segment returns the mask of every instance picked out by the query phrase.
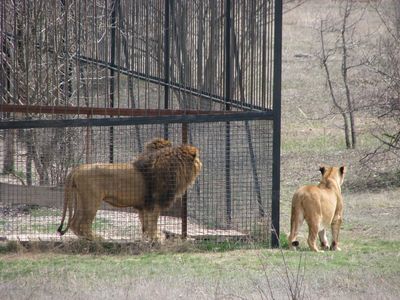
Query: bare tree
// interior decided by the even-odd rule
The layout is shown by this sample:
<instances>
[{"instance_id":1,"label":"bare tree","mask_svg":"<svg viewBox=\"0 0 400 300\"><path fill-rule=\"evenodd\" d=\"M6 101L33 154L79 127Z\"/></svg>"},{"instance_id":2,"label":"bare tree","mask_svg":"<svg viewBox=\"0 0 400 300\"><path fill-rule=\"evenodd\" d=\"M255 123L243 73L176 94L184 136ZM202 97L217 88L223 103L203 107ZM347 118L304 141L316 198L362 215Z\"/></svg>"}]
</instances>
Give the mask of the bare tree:
<instances>
[{"instance_id":1,"label":"bare tree","mask_svg":"<svg viewBox=\"0 0 400 300\"><path fill-rule=\"evenodd\" d=\"M345 140L347 148L356 148L357 142L357 137L355 115L357 108L354 95L355 87L350 81L351 71L366 66L367 60L362 57L360 59L355 53L360 45L360 41L355 38L355 33L358 25L364 16L365 6L360 8L351 0L344 0L339 3L339 7L341 18L339 25L334 22L327 20L321 20L319 30L321 49L319 56L323 70L324 70L331 99L333 105L343 119ZM334 35L334 41L328 45L327 38L327 34ZM334 72L335 67L340 63L340 72Z\"/></svg>"},{"instance_id":2,"label":"bare tree","mask_svg":"<svg viewBox=\"0 0 400 300\"><path fill-rule=\"evenodd\" d=\"M291 11L299 7L307 2L309 0L283 0L283 13L286 13Z\"/></svg>"},{"instance_id":3,"label":"bare tree","mask_svg":"<svg viewBox=\"0 0 400 300\"><path fill-rule=\"evenodd\" d=\"M382 144L375 150L374 154L389 152L398 158L400 155L400 54L400 1L393 0L383 3L372 4L374 8L381 20L384 30L377 43L377 52L374 59L370 61L369 66L380 82L371 104L371 112L380 119L378 131L375 135Z\"/></svg>"},{"instance_id":4,"label":"bare tree","mask_svg":"<svg viewBox=\"0 0 400 300\"><path fill-rule=\"evenodd\" d=\"M4 81L7 87L6 94L2 96L3 101L13 104L26 105L68 105L72 98L74 91L72 79L73 73L79 74L66 54L77 46L70 43L72 38L77 40L74 29L66 26L71 18L75 18L71 4L67 7L64 1L57 2L37 1L7 1L4 7L9 13L5 15L2 39L2 52L8 55L2 55L2 65L6 67L3 72L5 74ZM17 154L15 150L15 143L20 142L25 148L26 153L18 153L23 156L26 163L25 170L25 178L18 178L25 184L31 185L38 174L40 184L58 183L64 179L59 175L65 173L65 163L70 158L69 149L65 145L71 135L66 129L49 129L47 130L28 130L20 131L17 135L15 130L7 130L5 140L6 153L3 163L4 170L15 174L14 165L14 160ZM51 18L55 12L59 12L60 18ZM29 120L34 116L28 113L23 116ZM34 118L46 118L46 115L35 115ZM41 30L44 23L46 23L46 30ZM12 66L12 76L8 70ZM55 118L61 118L56 114Z\"/></svg>"}]
</instances>

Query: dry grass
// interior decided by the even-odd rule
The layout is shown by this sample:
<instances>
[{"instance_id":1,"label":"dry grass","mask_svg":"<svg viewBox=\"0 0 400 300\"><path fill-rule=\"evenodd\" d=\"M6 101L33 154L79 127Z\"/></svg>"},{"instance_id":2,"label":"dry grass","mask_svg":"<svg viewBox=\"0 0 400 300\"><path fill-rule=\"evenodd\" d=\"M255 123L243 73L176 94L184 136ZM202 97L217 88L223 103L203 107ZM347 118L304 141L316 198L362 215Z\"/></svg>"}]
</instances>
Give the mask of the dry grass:
<instances>
[{"instance_id":1,"label":"dry grass","mask_svg":"<svg viewBox=\"0 0 400 300\"><path fill-rule=\"evenodd\" d=\"M307 299L334 298L358 298L367 299L380 298L395 299L400 292L397 284L400 267L398 253L399 242L387 243L357 240L348 240L342 252L329 252L316 254L308 251L301 252L283 251L286 264L283 264L280 251L264 249L242 250L203 253L191 249L184 253L156 251L139 255L61 254L50 252L9 253L0 257L0 299L7 299L80 298L96 298L107 299L117 297L124 299L181 299L268 299L272 296L276 299L289 298L289 281L293 286L299 277L303 282L300 291Z\"/></svg>"},{"instance_id":2,"label":"dry grass","mask_svg":"<svg viewBox=\"0 0 400 300\"><path fill-rule=\"evenodd\" d=\"M335 117L323 117L331 110L322 70L315 55L319 48L315 26L320 17L335 16L337 2L328 0L313 0L284 15L283 78L283 131L281 221L281 233L289 232L290 199L297 186L319 181L318 163L337 164L345 163L349 169L344 186L345 208L345 219L341 235L343 252L339 253L329 252L318 254L311 253L304 246L302 253L283 250L285 265L280 251L266 249L207 252L181 244L179 249L153 249L145 254L129 250L121 255L115 256L106 251L82 255L36 251L27 253L18 247L14 254L0 254L0 299L109 299L114 298L133 299L289 299L288 284L297 278L299 267L305 266L303 289L305 299L398 299L400 295L400 258L399 254L400 240L400 200L399 177L394 172L398 166L391 161L379 161L371 168L360 163L360 159L373 149L376 143L368 133L375 121L359 116L361 147L356 150L345 150L341 141L342 135L338 128L339 120ZM376 18L369 14L367 23L363 28L366 32L378 27ZM303 246L307 230L305 225L299 239ZM306 260L303 265L299 264L300 255Z\"/></svg>"}]
</instances>

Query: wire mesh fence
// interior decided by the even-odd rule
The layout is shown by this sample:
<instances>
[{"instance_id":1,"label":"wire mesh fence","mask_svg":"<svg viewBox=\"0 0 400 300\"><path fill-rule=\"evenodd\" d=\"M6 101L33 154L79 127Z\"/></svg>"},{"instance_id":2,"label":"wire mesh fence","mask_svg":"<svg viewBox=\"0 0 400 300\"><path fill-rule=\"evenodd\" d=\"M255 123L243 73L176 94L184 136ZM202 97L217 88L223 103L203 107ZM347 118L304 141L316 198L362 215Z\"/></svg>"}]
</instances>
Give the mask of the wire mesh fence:
<instances>
[{"instance_id":1,"label":"wire mesh fence","mask_svg":"<svg viewBox=\"0 0 400 300\"><path fill-rule=\"evenodd\" d=\"M73 111L77 117L85 117L93 112L120 115L133 115L125 108L157 110L169 109L210 111L214 110L247 109L272 110L274 1L266 0L248 1L200 1L146 0L142 1L106 0L72 0L58 1L36 0L5 0L0 3L1 66L0 81L4 88L1 92L3 106L1 111L18 112L57 112L61 114ZM25 105L23 109L6 105ZM111 110L98 110L94 108L108 108Z\"/></svg>"},{"instance_id":2,"label":"wire mesh fence","mask_svg":"<svg viewBox=\"0 0 400 300\"><path fill-rule=\"evenodd\" d=\"M186 203L187 216L186 237L195 239L230 238L239 239L268 240L270 224L270 201L272 170L272 158L270 149L272 148L271 121L238 121L230 123L231 137L230 160L230 177L228 183L226 178L225 134L226 122L189 124L187 130L187 141L198 148L203 166L200 174L188 191ZM35 146L47 148L50 154L40 158L41 170L27 165L27 145L17 140L15 168L14 172L1 176L0 190L1 202L0 213L1 217L0 235L8 239L58 239L57 229L60 224L66 176L76 166L83 163L108 163L109 127L91 127L89 132L87 128L49 128L16 130L17 138L23 140L29 133L35 137ZM115 208L102 201L93 224L93 231L103 238L115 240L137 240L142 238L141 225L137 211L133 207ZM119 126L114 129L114 144L115 164L135 161L143 150L139 148L135 140L135 126ZM172 206L163 210L158 222L158 229L164 237L182 236L182 196ZM181 124L170 124L170 134L169 139L173 145L181 145L184 133ZM162 136L164 129L164 125L142 125L141 129L150 140ZM119 180L118 190L130 189L124 181ZM0 158L4 157L4 144L0 143ZM31 185L27 185L27 173L31 179ZM74 236L70 231L66 236ZM3 130L0 137L5 137ZM132 193L140 193L132 189Z\"/></svg>"},{"instance_id":3,"label":"wire mesh fence","mask_svg":"<svg viewBox=\"0 0 400 300\"><path fill-rule=\"evenodd\" d=\"M199 149L203 168L185 195L180 192L174 204L161 210L156 230L166 237L182 236L195 239L226 238L273 241L279 231L280 100L281 28L282 0L231 1L119 0L70 0L56 1L34 0L0 1L0 216L0 236L9 239L53 239L60 223L66 186L70 174L81 164L111 164L116 168L122 163L131 172L138 160L146 151L146 143L156 138L166 138L176 147L184 143L192 144ZM164 175L165 193L156 193L154 175L141 170L133 185L123 180L112 184L121 191L130 190L136 195L141 188L143 206L114 207L108 204L113 196L105 195L92 223L94 234L113 240L141 240L149 226L142 212L154 199L171 198L168 186L178 187L176 177ZM146 157L146 162L137 168L149 169L150 159L159 160L158 153ZM66 234L68 238L74 236L70 229ZM84 198L78 190L76 199ZM77 216L70 224L79 223ZM72 187L77 190L81 180ZM97 188L105 188L106 182ZM108 179L118 181L115 176Z\"/></svg>"}]
</instances>

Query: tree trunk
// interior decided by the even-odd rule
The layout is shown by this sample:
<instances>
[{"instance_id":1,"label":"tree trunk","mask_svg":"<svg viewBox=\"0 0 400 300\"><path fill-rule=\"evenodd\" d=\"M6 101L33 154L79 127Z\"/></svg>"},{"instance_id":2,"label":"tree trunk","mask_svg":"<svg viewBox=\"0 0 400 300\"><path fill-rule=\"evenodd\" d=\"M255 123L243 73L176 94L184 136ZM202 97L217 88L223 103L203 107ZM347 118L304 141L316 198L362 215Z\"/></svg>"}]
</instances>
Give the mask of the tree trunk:
<instances>
[{"instance_id":1,"label":"tree trunk","mask_svg":"<svg viewBox=\"0 0 400 300\"><path fill-rule=\"evenodd\" d=\"M133 109L137 108L134 92L134 82L132 76L128 75L127 79L128 89L128 96L130 100L130 104ZM122 34L121 39L125 61L125 67L129 70L131 70L131 67L129 54L128 43L126 35ZM120 2L118 2L119 27L120 32L128 32L127 28L124 28L124 16L122 12L122 7ZM143 150L143 146L140 129L139 125L134 125L136 134L137 146L140 152ZM159 65L161 64L161 60L159 60Z\"/></svg>"},{"instance_id":2,"label":"tree trunk","mask_svg":"<svg viewBox=\"0 0 400 300\"><path fill-rule=\"evenodd\" d=\"M327 61L328 57L326 53L324 40L323 31L322 20L321 22L321 26L320 33L321 43L322 57L321 62L325 71L331 98L334 105L337 108L343 119L344 125L344 132L345 136L346 148L348 149L352 148L352 144L350 138L349 126L345 109L339 104L336 98L334 91L330 74L330 72Z\"/></svg>"},{"instance_id":3,"label":"tree trunk","mask_svg":"<svg viewBox=\"0 0 400 300\"><path fill-rule=\"evenodd\" d=\"M15 170L15 130L11 129L5 131L5 141L4 145L5 151L4 155L3 168L3 173L5 174L9 174L14 172Z\"/></svg>"},{"instance_id":4,"label":"tree trunk","mask_svg":"<svg viewBox=\"0 0 400 300\"><path fill-rule=\"evenodd\" d=\"M216 71L216 67L218 64L218 58L220 53L219 40L219 28L217 12L217 2L214 0L210 0L209 3L210 16L209 21L210 34L209 34L207 59L205 64L204 75L204 80L202 89L207 92L211 94L215 94L216 90L217 81L219 76ZM201 101L201 109L206 110L212 110L212 101Z\"/></svg>"},{"instance_id":5,"label":"tree trunk","mask_svg":"<svg viewBox=\"0 0 400 300\"><path fill-rule=\"evenodd\" d=\"M348 83L348 74L347 57L348 59L347 44L348 42L346 38L346 32L347 20L350 14L351 7L347 1L346 5L343 20L341 33L342 45L342 63L341 67L342 77L345 89L345 93L347 105L347 109L350 122L350 131L351 135L350 144L350 148L356 148L357 141L356 138L355 122L354 117L354 108L351 95L350 89ZM348 127L347 120L345 121L345 127ZM347 145L347 140L346 143Z\"/></svg>"},{"instance_id":6,"label":"tree trunk","mask_svg":"<svg viewBox=\"0 0 400 300\"><path fill-rule=\"evenodd\" d=\"M32 129L27 129L26 131L25 138L27 151L26 166L26 184L29 186L33 185L32 184L32 161L33 157L32 139Z\"/></svg>"},{"instance_id":7,"label":"tree trunk","mask_svg":"<svg viewBox=\"0 0 400 300\"><path fill-rule=\"evenodd\" d=\"M2 87L0 93L1 98L5 100L6 103L10 103L11 84L10 80L11 76L11 71L6 60L10 60L10 51L7 43L5 37L3 40L3 46L1 50L4 54L1 65L2 65L1 69L2 75L0 78L3 80L0 83L0 87ZM6 130L5 132L4 147L5 151L3 159L3 173L6 174L11 173L14 169L15 160L14 162L15 151L15 134L14 130ZM5 117L8 118L11 114L5 114Z\"/></svg>"}]
</instances>

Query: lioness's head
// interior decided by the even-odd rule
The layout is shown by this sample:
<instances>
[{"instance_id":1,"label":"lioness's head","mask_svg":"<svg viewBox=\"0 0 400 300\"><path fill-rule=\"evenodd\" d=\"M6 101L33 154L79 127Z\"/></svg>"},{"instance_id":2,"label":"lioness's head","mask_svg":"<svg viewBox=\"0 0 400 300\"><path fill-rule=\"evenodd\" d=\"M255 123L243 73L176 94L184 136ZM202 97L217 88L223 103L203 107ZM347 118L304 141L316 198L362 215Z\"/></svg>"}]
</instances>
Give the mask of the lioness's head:
<instances>
[{"instance_id":1,"label":"lioness's head","mask_svg":"<svg viewBox=\"0 0 400 300\"><path fill-rule=\"evenodd\" d=\"M334 167L322 165L320 167L320 171L322 175L322 179L321 182L323 182L327 183L331 180L333 180L337 183L339 187L343 184L344 178L346 171L346 167L344 166L338 167Z\"/></svg>"}]
</instances>

